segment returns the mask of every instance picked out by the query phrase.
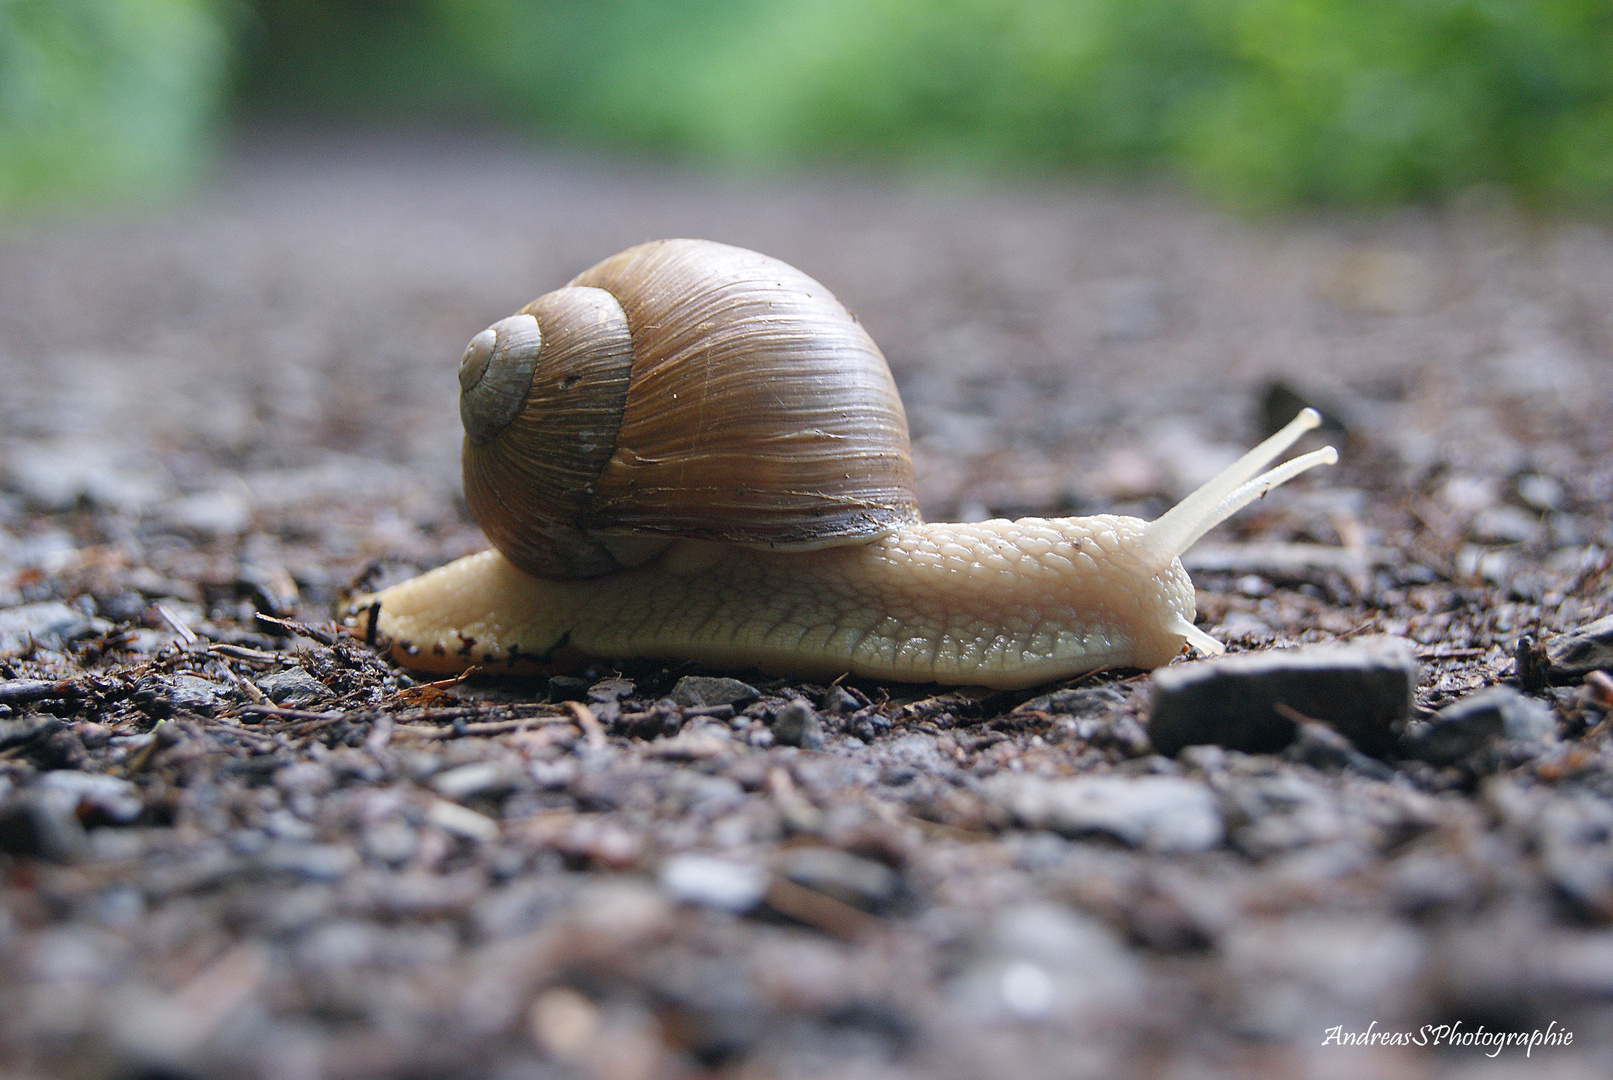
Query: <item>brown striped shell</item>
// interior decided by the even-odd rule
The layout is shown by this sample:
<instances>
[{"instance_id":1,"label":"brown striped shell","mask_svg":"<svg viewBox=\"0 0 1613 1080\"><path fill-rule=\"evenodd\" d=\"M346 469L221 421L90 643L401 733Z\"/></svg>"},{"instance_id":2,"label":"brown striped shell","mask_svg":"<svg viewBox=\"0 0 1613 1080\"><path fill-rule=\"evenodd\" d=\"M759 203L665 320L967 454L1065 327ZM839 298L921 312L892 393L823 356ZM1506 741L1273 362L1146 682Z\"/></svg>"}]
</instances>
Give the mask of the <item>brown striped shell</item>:
<instances>
[{"instance_id":1,"label":"brown striped shell","mask_svg":"<svg viewBox=\"0 0 1613 1080\"><path fill-rule=\"evenodd\" d=\"M689 537L777 548L808 548L871 539L918 519L905 415L885 359L858 321L818 282L776 259L731 246L693 239L646 243L611 257L472 338L460 367L465 492L471 511L495 547L529 574L559 578L596 576L650 559L669 538Z\"/></svg>"}]
</instances>

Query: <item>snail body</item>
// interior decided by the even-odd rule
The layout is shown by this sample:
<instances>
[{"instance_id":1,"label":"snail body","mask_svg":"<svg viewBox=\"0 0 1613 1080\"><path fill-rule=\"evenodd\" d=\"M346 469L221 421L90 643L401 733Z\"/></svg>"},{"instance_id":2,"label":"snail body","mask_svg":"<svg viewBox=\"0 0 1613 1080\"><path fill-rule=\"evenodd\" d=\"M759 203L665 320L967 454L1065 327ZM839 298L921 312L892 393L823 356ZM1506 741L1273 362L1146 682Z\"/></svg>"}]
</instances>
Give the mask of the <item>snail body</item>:
<instances>
[{"instance_id":1,"label":"snail body","mask_svg":"<svg viewBox=\"0 0 1613 1080\"><path fill-rule=\"evenodd\" d=\"M1222 646L1193 625L1194 589L1178 557L1203 533L1264 492L1336 454L1330 446L1265 469L1318 420L1309 410L1154 522L1112 515L956 524L922 522L917 511L902 406L878 347L822 286L775 259L702 241L662 241L629 249L473 338L461 366L467 503L495 546L354 602L354 612L368 608L404 666L447 673L468 667L560 670L585 658L659 657L830 678L847 673L878 679L1022 687L1108 666L1152 667L1167 663L1187 644L1216 653Z\"/></svg>"}]
</instances>

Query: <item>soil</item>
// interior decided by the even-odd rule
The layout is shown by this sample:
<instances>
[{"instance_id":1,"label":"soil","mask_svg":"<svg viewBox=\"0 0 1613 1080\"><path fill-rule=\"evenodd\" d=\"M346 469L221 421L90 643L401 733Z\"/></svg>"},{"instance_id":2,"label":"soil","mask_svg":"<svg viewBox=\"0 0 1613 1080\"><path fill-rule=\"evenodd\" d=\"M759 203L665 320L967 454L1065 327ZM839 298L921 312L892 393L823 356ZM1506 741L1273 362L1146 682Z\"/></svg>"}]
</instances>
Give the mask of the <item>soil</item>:
<instances>
[{"instance_id":1,"label":"soil","mask_svg":"<svg viewBox=\"0 0 1613 1080\"><path fill-rule=\"evenodd\" d=\"M1241 221L1169 192L1049 182L1008 187L869 176L727 178L473 139L279 135L243 140L215 184L186 205L8 225L0 235L0 981L0 1070L13 1077L595 1077L1604 1076L1613 1074L1613 682L1552 661L1551 642L1612 612L1613 236L1596 220L1532 220L1482 192L1442 210ZM1149 741L1150 674L1117 670L1023 693L783 679L630 662L551 681L415 680L331 621L354 582L397 579L482 546L459 498L454 366L469 335L629 243L677 234L729 241L786 259L834 289L885 348L908 405L924 512L932 519L1163 509L1305 401L1325 409L1342 460L1268 496L1190 552L1202 627L1240 653L1387 634L1413 641L1419 672L1406 736L1487 686L1509 685L1550 713L1545 730L1480 732L1444 757L1305 737L1269 753L1210 743L1161 756Z\"/></svg>"}]
</instances>

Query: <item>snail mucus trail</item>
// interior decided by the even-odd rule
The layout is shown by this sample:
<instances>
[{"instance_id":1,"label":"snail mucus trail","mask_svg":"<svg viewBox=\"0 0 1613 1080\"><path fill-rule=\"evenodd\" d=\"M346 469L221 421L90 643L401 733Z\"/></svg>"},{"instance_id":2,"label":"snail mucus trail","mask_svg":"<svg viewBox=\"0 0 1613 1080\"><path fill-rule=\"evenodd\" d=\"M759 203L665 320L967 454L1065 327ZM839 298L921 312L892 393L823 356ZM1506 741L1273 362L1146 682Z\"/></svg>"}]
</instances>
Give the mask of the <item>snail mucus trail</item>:
<instances>
[{"instance_id":1,"label":"snail mucus trail","mask_svg":"<svg viewBox=\"0 0 1613 1080\"><path fill-rule=\"evenodd\" d=\"M557 671L594 659L660 658L826 679L849 673L874 679L1018 688L1112 666L1147 668L1166 664L1188 645L1215 654L1223 647L1193 624L1196 597L1179 556L1203 534L1266 491L1338 455L1328 446L1267 468L1319 420L1309 409L1152 523L1115 515L952 524L922 522L914 493L905 414L882 354L860 325L819 283L776 259L706 241L670 240L640 245L603 262L474 337L460 368L466 499L493 547L353 602L350 615L388 638L401 665L425 671Z\"/></svg>"}]
</instances>

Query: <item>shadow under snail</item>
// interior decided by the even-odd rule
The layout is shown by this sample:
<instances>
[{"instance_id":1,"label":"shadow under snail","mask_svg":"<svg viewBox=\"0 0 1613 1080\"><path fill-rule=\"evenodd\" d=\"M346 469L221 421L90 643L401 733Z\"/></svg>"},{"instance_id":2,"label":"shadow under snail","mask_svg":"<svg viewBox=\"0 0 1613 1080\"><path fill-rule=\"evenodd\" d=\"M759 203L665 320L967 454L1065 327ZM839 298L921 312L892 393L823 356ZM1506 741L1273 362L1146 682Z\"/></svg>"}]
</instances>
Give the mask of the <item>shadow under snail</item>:
<instances>
[{"instance_id":1,"label":"shadow under snail","mask_svg":"<svg viewBox=\"0 0 1613 1080\"><path fill-rule=\"evenodd\" d=\"M817 282L779 260L705 240L668 240L639 245L606 260L473 337L459 366L466 502L494 547L354 601L351 612L391 640L399 663L422 671L563 670L587 659L664 658L830 679L848 673L874 679L1019 688L1110 666L1147 668L1166 664L1187 645L1216 654L1223 646L1193 625L1195 591L1178 557L1201 535L1268 490L1338 454L1327 446L1262 472L1319 420L1309 409L1155 521L1112 515L954 524L922 522L917 510L905 415L883 355L858 322Z\"/></svg>"}]
</instances>

